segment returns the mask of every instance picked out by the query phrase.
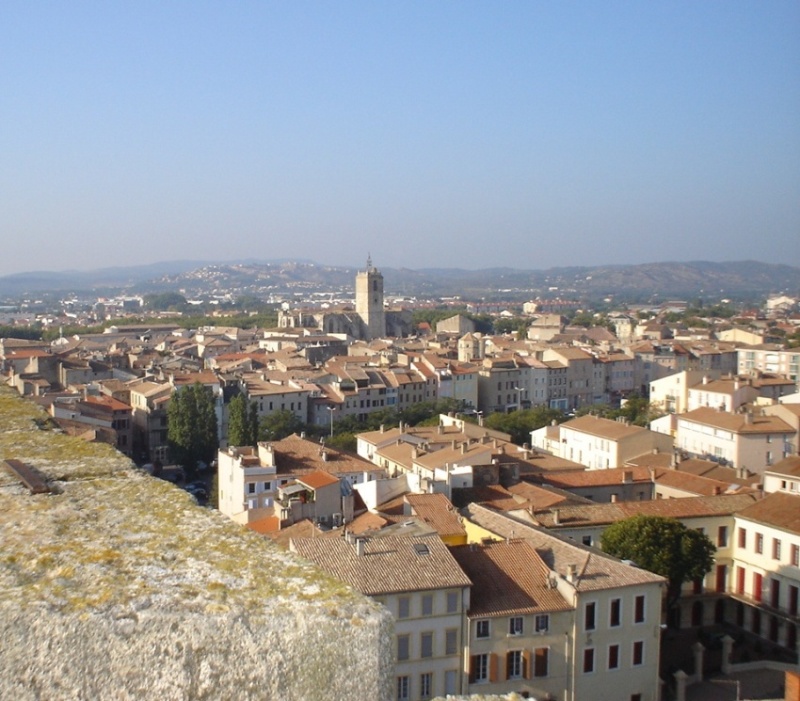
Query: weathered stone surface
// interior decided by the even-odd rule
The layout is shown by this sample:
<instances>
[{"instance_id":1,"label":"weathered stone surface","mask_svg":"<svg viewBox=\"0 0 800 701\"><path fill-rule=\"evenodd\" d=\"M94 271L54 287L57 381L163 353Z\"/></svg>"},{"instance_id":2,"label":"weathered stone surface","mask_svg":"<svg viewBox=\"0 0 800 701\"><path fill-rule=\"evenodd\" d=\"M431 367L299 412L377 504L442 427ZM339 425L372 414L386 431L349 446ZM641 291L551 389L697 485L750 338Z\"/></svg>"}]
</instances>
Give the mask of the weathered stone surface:
<instances>
[{"instance_id":1,"label":"weathered stone surface","mask_svg":"<svg viewBox=\"0 0 800 701\"><path fill-rule=\"evenodd\" d=\"M169 484L140 473L129 461L115 451L40 428L46 418L37 408L1 389L0 394L0 460L15 458L30 464L46 475L55 493L32 496L13 476L0 471L0 699L229 699L390 698L392 689L392 622L388 612L305 563L277 549L213 511L196 506L188 494Z\"/></svg>"}]
</instances>

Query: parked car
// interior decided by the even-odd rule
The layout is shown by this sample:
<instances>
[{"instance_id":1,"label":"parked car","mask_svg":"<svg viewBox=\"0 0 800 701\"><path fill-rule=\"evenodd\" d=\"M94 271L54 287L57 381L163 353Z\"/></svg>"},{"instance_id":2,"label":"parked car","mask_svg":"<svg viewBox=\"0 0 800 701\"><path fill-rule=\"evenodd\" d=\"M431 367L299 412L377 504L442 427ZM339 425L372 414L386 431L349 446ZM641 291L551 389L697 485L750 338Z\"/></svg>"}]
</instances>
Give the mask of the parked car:
<instances>
[{"instance_id":1,"label":"parked car","mask_svg":"<svg viewBox=\"0 0 800 701\"><path fill-rule=\"evenodd\" d=\"M208 500L208 491L203 483L194 482L185 486L184 489L192 495L198 502L202 503Z\"/></svg>"}]
</instances>

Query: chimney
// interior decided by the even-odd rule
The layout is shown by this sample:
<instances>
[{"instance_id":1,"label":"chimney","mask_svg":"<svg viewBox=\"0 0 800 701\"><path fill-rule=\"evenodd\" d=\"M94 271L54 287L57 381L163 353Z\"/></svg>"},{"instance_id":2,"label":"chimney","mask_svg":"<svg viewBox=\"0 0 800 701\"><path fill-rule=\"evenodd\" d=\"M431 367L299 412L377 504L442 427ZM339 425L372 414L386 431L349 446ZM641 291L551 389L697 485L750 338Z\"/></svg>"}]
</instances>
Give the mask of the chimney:
<instances>
[{"instance_id":1,"label":"chimney","mask_svg":"<svg viewBox=\"0 0 800 701\"><path fill-rule=\"evenodd\" d=\"M437 433L438 435L442 435L444 432L444 428L440 422L437 427Z\"/></svg>"},{"instance_id":2,"label":"chimney","mask_svg":"<svg viewBox=\"0 0 800 701\"><path fill-rule=\"evenodd\" d=\"M746 411L744 415L745 423L745 425L752 425L753 421L753 412L751 411Z\"/></svg>"},{"instance_id":3,"label":"chimney","mask_svg":"<svg viewBox=\"0 0 800 701\"><path fill-rule=\"evenodd\" d=\"M709 379L707 375L704 375L702 379L702 383L703 385L707 385L709 383Z\"/></svg>"},{"instance_id":4,"label":"chimney","mask_svg":"<svg viewBox=\"0 0 800 701\"><path fill-rule=\"evenodd\" d=\"M720 495L721 493L721 487L719 486L714 486L713 491L713 495Z\"/></svg>"},{"instance_id":5,"label":"chimney","mask_svg":"<svg viewBox=\"0 0 800 701\"><path fill-rule=\"evenodd\" d=\"M577 565L573 564L567 565L567 575L566 577L567 581L574 584L577 579Z\"/></svg>"},{"instance_id":6,"label":"chimney","mask_svg":"<svg viewBox=\"0 0 800 701\"><path fill-rule=\"evenodd\" d=\"M384 433L385 431L385 424L381 424L380 427L380 433Z\"/></svg>"},{"instance_id":7,"label":"chimney","mask_svg":"<svg viewBox=\"0 0 800 701\"><path fill-rule=\"evenodd\" d=\"M462 455L466 453L467 451L467 445L469 445L465 442L461 444L461 453Z\"/></svg>"},{"instance_id":8,"label":"chimney","mask_svg":"<svg viewBox=\"0 0 800 701\"><path fill-rule=\"evenodd\" d=\"M632 482L633 480L633 475L632 471L625 470L622 474L622 483L624 484L628 484Z\"/></svg>"},{"instance_id":9,"label":"chimney","mask_svg":"<svg viewBox=\"0 0 800 701\"><path fill-rule=\"evenodd\" d=\"M327 450L323 449L321 452L321 457L323 461L323 462L327 462L328 458Z\"/></svg>"},{"instance_id":10,"label":"chimney","mask_svg":"<svg viewBox=\"0 0 800 701\"><path fill-rule=\"evenodd\" d=\"M412 459L417 459L419 456L419 452L417 447L413 445L412 449L411 454Z\"/></svg>"},{"instance_id":11,"label":"chimney","mask_svg":"<svg viewBox=\"0 0 800 701\"><path fill-rule=\"evenodd\" d=\"M362 538L358 538L355 540L356 552L357 556L363 556L365 549L365 540L367 539Z\"/></svg>"},{"instance_id":12,"label":"chimney","mask_svg":"<svg viewBox=\"0 0 800 701\"><path fill-rule=\"evenodd\" d=\"M553 521L553 525L560 525L560 513L559 509L553 509L552 511Z\"/></svg>"},{"instance_id":13,"label":"chimney","mask_svg":"<svg viewBox=\"0 0 800 701\"><path fill-rule=\"evenodd\" d=\"M456 439L452 439L451 443L451 447L454 451L457 447L457 441Z\"/></svg>"},{"instance_id":14,"label":"chimney","mask_svg":"<svg viewBox=\"0 0 800 701\"><path fill-rule=\"evenodd\" d=\"M736 475L738 479L745 479L747 476L747 469L742 465L743 466L738 466L736 469Z\"/></svg>"}]
</instances>

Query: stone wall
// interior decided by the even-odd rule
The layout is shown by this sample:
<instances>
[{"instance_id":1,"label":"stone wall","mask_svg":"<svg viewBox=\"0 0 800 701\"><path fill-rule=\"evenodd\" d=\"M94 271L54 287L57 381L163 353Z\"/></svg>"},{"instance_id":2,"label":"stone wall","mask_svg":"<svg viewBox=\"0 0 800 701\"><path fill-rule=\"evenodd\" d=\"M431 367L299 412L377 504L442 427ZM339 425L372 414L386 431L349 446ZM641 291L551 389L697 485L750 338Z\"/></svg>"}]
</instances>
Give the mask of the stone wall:
<instances>
[{"instance_id":1,"label":"stone wall","mask_svg":"<svg viewBox=\"0 0 800 701\"><path fill-rule=\"evenodd\" d=\"M392 621L386 610L211 510L197 506L185 491L140 472L123 456L107 446L86 443L53 430L40 409L0 388L0 460L18 459L43 474L52 492L32 495L3 465L0 473L0 699L166 699L199 700L349 698L389 699L393 692Z\"/></svg>"}]
</instances>

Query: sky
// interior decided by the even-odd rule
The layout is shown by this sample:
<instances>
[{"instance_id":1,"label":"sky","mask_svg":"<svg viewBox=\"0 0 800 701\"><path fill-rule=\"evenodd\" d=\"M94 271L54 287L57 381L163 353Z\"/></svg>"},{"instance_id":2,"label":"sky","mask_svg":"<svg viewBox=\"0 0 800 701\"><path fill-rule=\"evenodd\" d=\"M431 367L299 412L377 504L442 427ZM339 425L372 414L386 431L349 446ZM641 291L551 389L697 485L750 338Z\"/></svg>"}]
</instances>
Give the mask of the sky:
<instances>
[{"instance_id":1,"label":"sky","mask_svg":"<svg viewBox=\"0 0 800 701\"><path fill-rule=\"evenodd\" d=\"M330 265L362 266L369 254L378 268L527 268L703 260L755 260L800 266L800 4L795 0L689 0L618 2L611 0L462 0L225 2L150 0L108 2L3 0L0 14L0 276L25 271L85 269L173 260L302 259Z\"/></svg>"}]
</instances>

